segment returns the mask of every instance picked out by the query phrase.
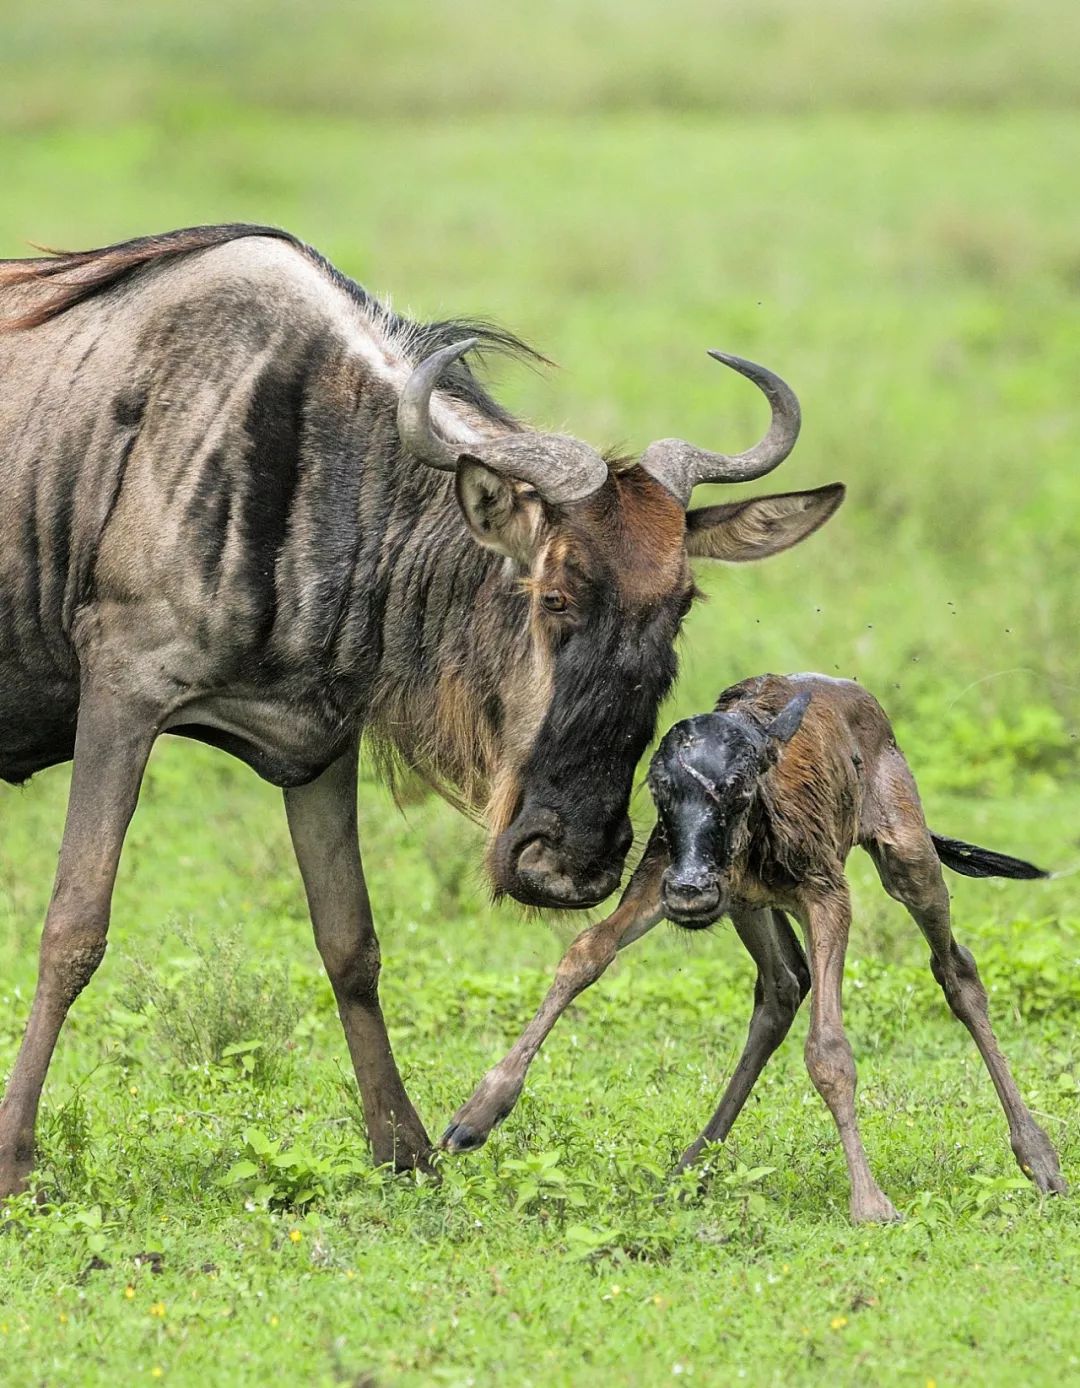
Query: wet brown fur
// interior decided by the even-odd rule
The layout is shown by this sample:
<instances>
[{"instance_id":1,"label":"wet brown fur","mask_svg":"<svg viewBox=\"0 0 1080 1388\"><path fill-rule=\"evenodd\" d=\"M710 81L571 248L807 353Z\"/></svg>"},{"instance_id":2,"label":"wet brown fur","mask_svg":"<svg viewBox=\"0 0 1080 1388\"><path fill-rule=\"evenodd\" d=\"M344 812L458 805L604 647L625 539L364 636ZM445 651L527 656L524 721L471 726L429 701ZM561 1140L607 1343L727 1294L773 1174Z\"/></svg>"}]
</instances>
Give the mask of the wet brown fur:
<instances>
[{"instance_id":1,"label":"wet brown fur","mask_svg":"<svg viewBox=\"0 0 1080 1388\"><path fill-rule=\"evenodd\" d=\"M855 1116L855 1065L842 1023L841 984L851 911L843 864L857 843L871 855L887 892L905 905L930 945L932 971L953 1013L973 1035L1008 1119L1011 1146L1020 1167L1043 1193L1066 1191L1055 1147L1026 1107L990 1026L986 996L973 957L951 935L949 900L934 839L926 825L915 782L880 704L858 684L816 676L765 676L737 684L722 694L715 710L752 723L766 747L770 724L800 695L811 697L799 727L759 776L757 797L735 842L724 909L758 968L754 1009L744 1052L711 1121L681 1159L680 1168L699 1162L709 1144L724 1141L769 1057L785 1037L802 1000L813 989L806 1059L811 1078L832 1112L847 1159L853 1221L884 1221L900 1217L870 1171ZM663 919L665 880L672 862L664 830L658 825L616 911L574 940L539 1011L506 1057L488 1072L469 1101L455 1115L441 1142L450 1151L475 1149L514 1107L539 1046L570 1002L601 976L620 950ZM809 962L788 920L788 911L798 919L807 943ZM1007 868L1031 866L989 854Z\"/></svg>"}]
</instances>

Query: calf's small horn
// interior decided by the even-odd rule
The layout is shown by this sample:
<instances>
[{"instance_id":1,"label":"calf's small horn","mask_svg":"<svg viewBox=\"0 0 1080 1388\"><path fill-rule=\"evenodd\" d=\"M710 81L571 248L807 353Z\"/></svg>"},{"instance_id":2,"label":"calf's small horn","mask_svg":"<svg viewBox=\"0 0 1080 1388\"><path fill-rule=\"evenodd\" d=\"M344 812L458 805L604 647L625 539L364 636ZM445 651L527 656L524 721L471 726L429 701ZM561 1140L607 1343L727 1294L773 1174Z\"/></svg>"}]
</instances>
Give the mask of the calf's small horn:
<instances>
[{"instance_id":1,"label":"calf's small horn","mask_svg":"<svg viewBox=\"0 0 1080 1388\"><path fill-rule=\"evenodd\" d=\"M659 440L649 445L642 456L641 466L672 493L684 506L688 506L693 487L706 483L741 482L761 477L779 465L790 453L798 437L801 423L801 412L797 398L786 382L762 365L712 349L708 355L753 381L769 400L772 412L769 429L760 442L742 453L731 455L709 451L679 439Z\"/></svg>"}]
</instances>

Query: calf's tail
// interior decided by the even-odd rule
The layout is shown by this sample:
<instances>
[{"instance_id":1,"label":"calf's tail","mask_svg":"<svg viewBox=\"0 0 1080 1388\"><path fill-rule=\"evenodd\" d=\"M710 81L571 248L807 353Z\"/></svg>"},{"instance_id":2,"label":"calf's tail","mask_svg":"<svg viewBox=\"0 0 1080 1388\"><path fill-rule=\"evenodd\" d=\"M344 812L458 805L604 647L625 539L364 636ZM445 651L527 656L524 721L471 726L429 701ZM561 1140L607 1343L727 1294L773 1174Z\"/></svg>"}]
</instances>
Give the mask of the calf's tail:
<instances>
[{"instance_id":1,"label":"calf's tail","mask_svg":"<svg viewBox=\"0 0 1080 1388\"><path fill-rule=\"evenodd\" d=\"M1002 854L958 840L931 833L932 840L939 859L947 867L958 873L975 878L996 877L1027 880L1047 878L1050 874L1027 861Z\"/></svg>"}]
</instances>

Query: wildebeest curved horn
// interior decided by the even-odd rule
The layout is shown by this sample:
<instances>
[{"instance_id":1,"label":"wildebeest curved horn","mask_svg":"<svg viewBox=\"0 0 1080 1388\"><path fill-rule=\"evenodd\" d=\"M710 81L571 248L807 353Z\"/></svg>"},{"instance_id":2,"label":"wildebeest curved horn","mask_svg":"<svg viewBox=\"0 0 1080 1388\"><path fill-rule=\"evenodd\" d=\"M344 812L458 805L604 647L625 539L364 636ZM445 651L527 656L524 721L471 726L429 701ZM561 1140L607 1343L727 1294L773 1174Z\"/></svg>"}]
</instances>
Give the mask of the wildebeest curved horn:
<instances>
[{"instance_id":1,"label":"wildebeest curved horn","mask_svg":"<svg viewBox=\"0 0 1080 1388\"><path fill-rule=\"evenodd\" d=\"M494 471L532 486L548 503L561 504L580 500L596 491L608 477L608 466L597 452L588 445L571 437L527 431L506 433L466 444L452 444L439 435L431 419L430 398L445 367L477 345L477 338L470 338L437 350L413 369L401 392L397 412L399 438L414 455L428 465L444 471L454 471L462 456L476 458Z\"/></svg>"},{"instance_id":2,"label":"wildebeest curved horn","mask_svg":"<svg viewBox=\"0 0 1080 1388\"><path fill-rule=\"evenodd\" d=\"M412 454L425 463L440 470L454 471L463 449L451 445L436 432L430 416L431 395L445 368L450 364L478 345L478 339L470 338L453 343L434 352L413 369L402 390L397 409L397 425L400 438Z\"/></svg>"},{"instance_id":3,"label":"wildebeest curved horn","mask_svg":"<svg viewBox=\"0 0 1080 1388\"><path fill-rule=\"evenodd\" d=\"M790 387L779 377L764 367L745 359L711 349L708 355L733 369L754 382L769 400L772 411L770 427L760 443L741 453L730 455L704 450L680 439L666 439L651 443L642 456L641 466L676 496L684 506L689 504L691 492L696 485L712 482L741 482L761 477L780 464L792 450L799 434L801 419L799 402Z\"/></svg>"}]
</instances>

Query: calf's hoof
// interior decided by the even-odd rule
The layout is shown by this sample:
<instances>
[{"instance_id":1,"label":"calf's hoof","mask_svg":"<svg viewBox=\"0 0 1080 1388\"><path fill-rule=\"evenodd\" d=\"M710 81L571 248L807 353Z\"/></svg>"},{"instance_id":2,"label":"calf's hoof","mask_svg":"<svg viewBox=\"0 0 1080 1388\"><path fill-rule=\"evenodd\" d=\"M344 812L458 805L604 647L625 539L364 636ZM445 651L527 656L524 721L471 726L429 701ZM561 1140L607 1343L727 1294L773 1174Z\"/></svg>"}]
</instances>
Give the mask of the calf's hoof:
<instances>
[{"instance_id":1,"label":"calf's hoof","mask_svg":"<svg viewBox=\"0 0 1080 1388\"><path fill-rule=\"evenodd\" d=\"M505 1119L512 1110L520 1094L523 1081L514 1075L505 1076L496 1070L486 1075L470 1099L456 1112L440 1140L439 1147L453 1154L475 1150L484 1145L493 1128Z\"/></svg>"},{"instance_id":2,"label":"calf's hoof","mask_svg":"<svg viewBox=\"0 0 1080 1388\"><path fill-rule=\"evenodd\" d=\"M464 1122L451 1122L441 1138L439 1144L440 1149L452 1153L460 1153L479 1149L486 1141L491 1129L477 1129Z\"/></svg>"}]
</instances>

